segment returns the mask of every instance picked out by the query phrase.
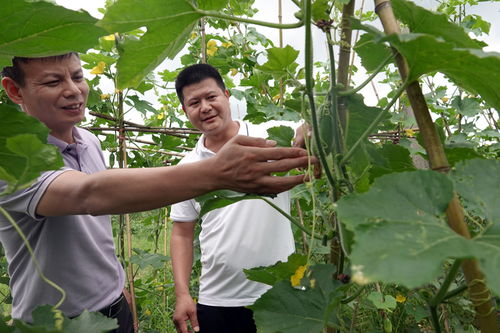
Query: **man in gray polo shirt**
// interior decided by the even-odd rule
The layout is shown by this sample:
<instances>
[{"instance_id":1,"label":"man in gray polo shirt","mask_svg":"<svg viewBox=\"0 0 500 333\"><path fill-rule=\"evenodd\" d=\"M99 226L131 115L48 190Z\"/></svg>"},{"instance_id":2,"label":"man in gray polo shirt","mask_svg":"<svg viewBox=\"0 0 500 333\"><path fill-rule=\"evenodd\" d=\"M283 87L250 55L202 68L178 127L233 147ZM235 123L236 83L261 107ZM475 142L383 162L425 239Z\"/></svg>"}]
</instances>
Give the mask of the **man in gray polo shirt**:
<instances>
[{"instance_id":1,"label":"man in gray polo shirt","mask_svg":"<svg viewBox=\"0 0 500 333\"><path fill-rule=\"evenodd\" d=\"M278 193L288 189L303 181L303 176L273 177L271 173L306 166L309 158L304 150L297 148L275 148L273 143L262 139L238 136L231 140L212 158L182 166L154 168L106 170L99 142L91 133L74 127L83 119L88 90L77 53L70 53L60 56L30 59L14 57L13 64L2 71L2 85L12 101L20 105L24 111L43 122L50 130L48 141L60 148L66 166L61 170L45 172L28 188L0 198L0 205L11 214L30 242L44 274L66 291L67 297L60 308L67 316L78 316L84 309L98 311L117 319L120 327L116 332L132 332L130 311L122 296L124 284L124 272L115 254L109 214L136 212L160 207L191 198L213 190L225 188L243 192L266 193ZM5 249L9 267L13 300L12 316L31 321L31 312L37 305L57 303L61 296L58 291L43 282L35 271L29 255L18 234L4 217L0 215L0 240ZM0 181L0 193L5 187L5 183Z\"/></svg>"}]
</instances>

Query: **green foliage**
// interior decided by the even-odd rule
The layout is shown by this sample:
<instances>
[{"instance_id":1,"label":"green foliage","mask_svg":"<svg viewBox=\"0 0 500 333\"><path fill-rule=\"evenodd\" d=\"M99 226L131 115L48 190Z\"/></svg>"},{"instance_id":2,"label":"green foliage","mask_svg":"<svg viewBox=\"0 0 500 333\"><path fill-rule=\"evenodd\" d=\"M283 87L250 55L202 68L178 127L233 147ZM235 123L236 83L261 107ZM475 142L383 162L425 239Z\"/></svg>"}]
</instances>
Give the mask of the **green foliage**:
<instances>
[{"instance_id":1,"label":"green foliage","mask_svg":"<svg viewBox=\"0 0 500 333\"><path fill-rule=\"evenodd\" d=\"M50 170L58 169L63 165L61 157L58 150L55 146L46 144L47 140L48 130L45 126L36 119L29 116L23 112L0 103L0 178L8 183L2 194L11 193L21 187L27 186L34 180L39 177L40 172Z\"/></svg>"},{"instance_id":2,"label":"green foliage","mask_svg":"<svg viewBox=\"0 0 500 333\"><path fill-rule=\"evenodd\" d=\"M90 332L105 333L117 327L116 319L111 319L99 313L90 313L86 310L79 316L71 320L61 313L53 310L51 306L40 306L33 311L33 322L31 326L17 319L13 320L13 324L9 329L0 321L0 328L2 332L23 333L86 333Z\"/></svg>"},{"instance_id":3,"label":"green foliage","mask_svg":"<svg viewBox=\"0 0 500 333\"><path fill-rule=\"evenodd\" d=\"M0 20L0 68L11 65L10 60L12 56L38 57L61 54L72 51L85 52L96 44L97 38L106 34L105 30L96 26L97 20L85 12L78 12L43 1L22 1L0 0L0 7L2 11L2 20Z\"/></svg>"},{"instance_id":4,"label":"green foliage","mask_svg":"<svg viewBox=\"0 0 500 333\"><path fill-rule=\"evenodd\" d=\"M327 325L334 325L336 321L336 310L343 296L344 287L342 283L332 278L335 268L331 265L315 265L309 268L309 275L303 280L304 284L298 288L291 287L290 281L285 280L277 283L250 307L254 312L254 317L259 330L265 333L278 332L303 333L318 333Z\"/></svg>"},{"instance_id":5,"label":"green foliage","mask_svg":"<svg viewBox=\"0 0 500 333\"><path fill-rule=\"evenodd\" d=\"M138 39L127 39L120 43L120 57L117 64L118 71L117 84L119 89L138 86L144 77L168 57L172 58L181 50L200 16L190 2L182 0L174 0L166 2L161 0L148 1L132 0L119 0L108 8L104 17L98 24L112 33L116 32L123 33L143 27L147 27L147 32Z\"/></svg>"},{"instance_id":6,"label":"green foliage","mask_svg":"<svg viewBox=\"0 0 500 333\"><path fill-rule=\"evenodd\" d=\"M475 48L477 49L485 46L485 43L472 39L469 36L464 29L449 21L447 15L432 12L414 4L413 2L402 0L391 0L395 15L404 23L407 24L412 33L418 33L427 34L442 38L448 42L452 42L456 47L463 48Z\"/></svg>"},{"instance_id":7,"label":"green foliage","mask_svg":"<svg viewBox=\"0 0 500 333\"><path fill-rule=\"evenodd\" d=\"M293 129L288 126L278 126L276 127L272 127L267 130L268 134L268 139L274 140L277 142L277 146L284 147L290 147L295 134Z\"/></svg>"},{"instance_id":8,"label":"green foliage","mask_svg":"<svg viewBox=\"0 0 500 333\"><path fill-rule=\"evenodd\" d=\"M355 282L368 283L372 281L387 281L401 284L413 288L429 282L438 276L442 262L448 257L459 258L475 257L479 260L486 275L490 286L497 295L499 291L494 272L498 272L499 262L491 259L497 256L500 250L494 217L490 221L489 231L470 240L463 238L450 229L445 220L445 212L453 195L453 183L447 176L431 171L416 171L392 174L378 178L366 194L355 194L342 198L338 203L338 213L346 227L355 233L355 242L351 258ZM462 168L457 168L453 177L472 178L457 192L468 197L471 192L476 196L470 199L474 205L495 204L487 199L498 194L498 188L490 182L485 181L480 185L475 182L472 174L466 174ZM500 163L493 161L471 160L468 165L474 169L474 174L492 176L500 171ZM488 211L498 209L489 206ZM473 192L473 188L482 190Z\"/></svg>"},{"instance_id":9,"label":"green foliage","mask_svg":"<svg viewBox=\"0 0 500 333\"><path fill-rule=\"evenodd\" d=\"M244 271L248 279L254 281L267 284L273 286L278 282L284 280L289 280L290 278L296 271L299 266L303 266L307 264L307 257L296 253L294 253L289 256L285 262L280 261L272 266L262 267L257 267L249 269L245 269Z\"/></svg>"},{"instance_id":10,"label":"green foliage","mask_svg":"<svg viewBox=\"0 0 500 333\"><path fill-rule=\"evenodd\" d=\"M260 195L244 194L227 190L220 190L205 194L196 198L196 201L200 203L201 207L199 214L200 218L207 213L212 210L224 207L242 200L251 199L260 199Z\"/></svg>"}]
</instances>

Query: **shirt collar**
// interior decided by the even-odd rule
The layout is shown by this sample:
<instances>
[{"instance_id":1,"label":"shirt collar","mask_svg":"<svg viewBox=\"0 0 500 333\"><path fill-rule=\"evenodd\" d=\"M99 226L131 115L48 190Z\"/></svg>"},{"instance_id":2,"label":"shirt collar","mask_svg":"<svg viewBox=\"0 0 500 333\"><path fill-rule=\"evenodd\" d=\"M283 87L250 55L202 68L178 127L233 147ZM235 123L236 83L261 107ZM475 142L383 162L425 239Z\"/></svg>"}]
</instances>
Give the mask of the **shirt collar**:
<instances>
[{"instance_id":1,"label":"shirt collar","mask_svg":"<svg viewBox=\"0 0 500 333\"><path fill-rule=\"evenodd\" d=\"M206 147L204 143L205 141L205 136L206 135L202 134L195 147L195 151L200 155L205 154L212 155L210 156L215 155L215 153L207 148ZM248 132L247 125L246 123L240 120L234 120L239 123L239 126L238 135L243 135L248 136Z\"/></svg>"}]
</instances>

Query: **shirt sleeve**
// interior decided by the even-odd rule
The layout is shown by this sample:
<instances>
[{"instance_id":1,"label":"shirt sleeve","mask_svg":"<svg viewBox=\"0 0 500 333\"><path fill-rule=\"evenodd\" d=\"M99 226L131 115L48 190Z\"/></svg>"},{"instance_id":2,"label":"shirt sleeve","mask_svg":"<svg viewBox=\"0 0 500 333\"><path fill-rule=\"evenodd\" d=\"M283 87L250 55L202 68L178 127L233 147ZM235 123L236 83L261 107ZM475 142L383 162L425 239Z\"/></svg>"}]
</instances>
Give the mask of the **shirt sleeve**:
<instances>
[{"instance_id":1,"label":"shirt sleeve","mask_svg":"<svg viewBox=\"0 0 500 333\"><path fill-rule=\"evenodd\" d=\"M32 184L26 188L9 195L0 197L0 206L1 206L8 211L25 214L38 221L43 220L45 217L36 214L36 209L40 200L48 187L53 180L63 173L72 169L68 168L64 168L59 170L45 172ZM5 187L5 183L0 184L1 187Z\"/></svg>"},{"instance_id":2,"label":"shirt sleeve","mask_svg":"<svg viewBox=\"0 0 500 333\"><path fill-rule=\"evenodd\" d=\"M177 203L171 206L171 210L170 217L176 222L190 222L195 221L199 218L200 205L193 199L189 200Z\"/></svg>"}]
</instances>

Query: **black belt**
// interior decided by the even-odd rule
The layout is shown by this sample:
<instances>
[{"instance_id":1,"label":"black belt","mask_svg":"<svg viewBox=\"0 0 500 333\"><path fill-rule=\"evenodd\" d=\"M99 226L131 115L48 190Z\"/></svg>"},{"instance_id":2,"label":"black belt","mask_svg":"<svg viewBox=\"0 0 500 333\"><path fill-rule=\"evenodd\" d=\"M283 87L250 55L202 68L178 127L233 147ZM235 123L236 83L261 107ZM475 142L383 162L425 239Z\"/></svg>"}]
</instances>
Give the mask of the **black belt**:
<instances>
[{"instance_id":1,"label":"black belt","mask_svg":"<svg viewBox=\"0 0 500 333\"><path fill-rule=\"evenodd\" d=\"M122 304L122 303L127 301L126 300L124 294L122 293L118 298L109 305L99 310L99 312L108 317L113 318L115 317L117 313L121 310Z\"/></svg>"}]
</instances>

